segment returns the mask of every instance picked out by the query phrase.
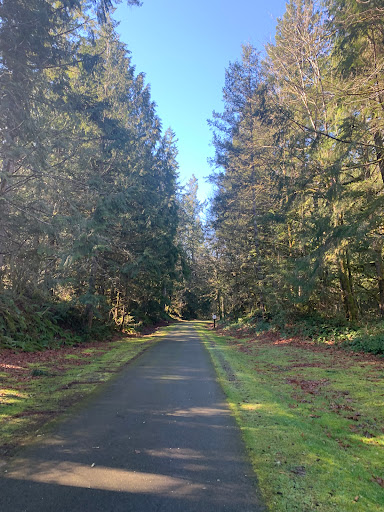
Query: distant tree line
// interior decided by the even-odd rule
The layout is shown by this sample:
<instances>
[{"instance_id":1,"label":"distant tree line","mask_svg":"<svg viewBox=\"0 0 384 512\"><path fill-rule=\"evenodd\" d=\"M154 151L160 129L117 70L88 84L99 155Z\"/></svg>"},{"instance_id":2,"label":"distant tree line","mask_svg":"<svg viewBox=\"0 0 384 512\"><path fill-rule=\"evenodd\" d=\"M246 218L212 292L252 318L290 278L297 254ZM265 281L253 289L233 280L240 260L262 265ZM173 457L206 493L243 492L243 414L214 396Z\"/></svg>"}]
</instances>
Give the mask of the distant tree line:
<instances>
[{"instance_id":1,"label":"distant tree line","mask_svg":"<svg viewBox=\"0 0 384 512\"><path fill-rule=\"evenodd\" d=\"M291 0L277 26L275 42L267 45L264 58L251 46L244 47L241 61L229 64L225 78L223 113L214 113L210 123L214 132L216 171L212 177L215 193L210 212L210 221L215 231L210 236L211 255L215 262L211 282L217 307L221 315L240 316L251 313L265 318L299 314L351 320L384 318L384 268L383 259L384 227L383 209L384 204L384 9L382 1L326 0L322 3L309 0Z\"/></svg>"}]
</instances>

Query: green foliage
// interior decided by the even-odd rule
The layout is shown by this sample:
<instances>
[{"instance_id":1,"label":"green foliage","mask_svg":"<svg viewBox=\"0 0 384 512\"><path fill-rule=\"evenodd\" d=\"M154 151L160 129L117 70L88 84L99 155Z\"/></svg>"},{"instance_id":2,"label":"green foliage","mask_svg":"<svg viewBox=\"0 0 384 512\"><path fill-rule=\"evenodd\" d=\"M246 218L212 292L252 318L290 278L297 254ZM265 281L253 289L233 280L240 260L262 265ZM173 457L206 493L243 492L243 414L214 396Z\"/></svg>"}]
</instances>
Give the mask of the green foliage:
<instances>
[{"instance_id":1,"label":"green foliage","mask_svg":"<svg viewBox=\"0 0 384 512\"><path fill-rule=\"evenodd\" d=\"M361 335L354 338L352 342L348 344L344 343L343 345L348 347L355 351L364 352L370 353L378 355L384 355L384 333L373 335Z\"/></svg>"},{"instance_id":2,"label":"green foliage","mask_svg":"<svg viewBox=\"0 0 384 512\"><path fill-rule=\"evenodd\" d=\"M272 318L268 321L252 314L233 320L220 321L219 325L224 332L230 333L239 331L243 334L251 335L269 331L277 332L284 338L296 337L307 340L311 340L315 343L334 344L340 348L379 355L384 354L384 327L383 322L377 322L365 327L361 327L357 325L352 325L343 318L324 318L319 315L308 315L304 314L287 316L283 314Z\"/></svg>"},{"instance_id":3,"label":"green foliage","mask_svg":"<svg viewBox=\"0 0 384 512\"><path fill-rule=\"evenodd\" d=\"M30 352L80 343L86 339L83 326L80 322L75 322L76 317L73 308L71 314L63 315L63 304L58 304L58 310L55 309L55 304L42 304L37 297L28 298L24 297L13 298L10 294L0 296L0 348ZM76 315L80 317L80 311Z\"/></svg>"},{"instance_id":4,"label":"green foliage","mask_svg":"<svg viewBox=\"0 0 384 512\"><path fill-rule=\"evenodd\" d=\"M370 353L378 355L384 355L384 322L378 322L380 323L370 325L360 329L356 332L355 336L350 339L341 339L341 347L348 348L357 351Z\"/></svg>"},{"instance_id":5,"label":"green foliage","mask_svg":"<svg viewBox=\"0 0 384 512\"><path fill-rule=\"evenodd\" d=\"M235 319L230 317L218 321L218 326L225 332L241 331L246 334L255 334L270 330L274 328L276 324L272 324L269 320L265 318L263 319L261 314L256 314L253 312L243 317L239 317Z\"/></svg>"},{"instance_id":6,"label":"green foliage","mask_svg":"<svg viewBox=\"0 0 384 512\"><path fill-rule=\"evenodd\" d=\"M0 125L4 138L0 153L0 300L7 303L7 297L18 297L8 307L1 325L1 346L33 350L49 347L54 343L70 343L74 340L106 336L115 326L123 330L141 322L153 322L163 317L172 300L178 251L175 239L178 220L176 195L177 153L175 136L170 128L162 135L160 122L143 75L136 75L128 50L118 38L111 15L112 1L83 2L70 0L57 9L50 0L2 2L0 9L0 41L2 49L0 79L4 97L0 107ZM130 5L141 5L137 0L128 0Z\"/></svg>"},{"instance_id":7,"label":"green foliage","mask_svg":"<svg viewBox=\"0 0 384 512\"><path fill-rule=\"evenodd\" d=\"M212 262L210 252L205 239L202 218L204 206L197 198L198 184L196 177L192 176L186 186L180 191L178 199L178 209L179 221L176 236L179 249L179 258L177 270L179 276L177 285L170 306L170 311L178 316L188 320L198 318L209 318L212 306L212 289L211 285L212 269Z\"/></svg>"},{"instance_id":8,"label":"green foliage","mask_svg":"<svg viewBox=\"0 0 384 512\"><path fill-rule=\"evenodd\" d=\"M221 316L243 317L256 309L262 309L264 319L272 319L277 328L286 329L289 324L298 321L295 333L315 339L351 336L358 321L377 320L384 312L383 208L382 200L384 180L382 68L384 61L382 10L380 2L358 2L347 0L331 0L324 2L291 0L277 26L275 43L267 45L265 57L262 61L253 47L244 47L241 61L230 64L226 72L222 113L214 112L211 124L214 135L216 173L210 178L216 186L209 219L214 231L212 250L216 252L216 306ZM338 325L343 316L352 331Z\"/></svg>"},{"instance_id":9,"label":"green foliage","mask_svg":"<svg viewBox=\"0 0 384 512\"><path fill-rule=\"evenodd\" d=\"M384 54L381 1L328 0L324 2L289 0L284 16L278 21L275 42L267 45L264 60L251 45L244 46L241 60L229 64L225 77L223 113L212 113L215 174L210 178L216 189L205 227L202 220L203 205L198 201L196 177L177 195L177 139L170 128L164 133L143 74L136 74L129 52L119 39L112 16L113 0L65 1L60 9L50 0L8 0L0 4L0 88L4 92L0 106L0 128L4 137L0 152L0 299L6 304L8 296L28 298L25 312L16 300L1 320L1 345L26 350L47 347L55 340L70 342L67 331L81 337L106 334L113 326L123 330L157 321L172 313L186 318L207 317L215 311L219 318L241 318L256 311L276 328L314 339L353 337L354 325L361 321L376 320L384 314L384 203L383 198L384 170L383 78ZM350 327L329 324L343 317ZM380 350L380 341L372 341L375 351Z\"/></svg>"},{"instance_id":10,"label":"green foliage","mask_svg":"<svg viewBox=\"0 0 384 512\"><path fill-rule=\"evenodd\" d=\"M32 377L53 376L53 374L46 370L42 368L34 368L31 373L31 375Z\"/></svg>"},{"instance_id":11,"label":"green foliage","mask_svg":"<svg viewBox=\"0 0 384 512\"><path fill-rule=\"evenodd\" d=\"M325 318L318 314L308 314L302 313L288 316L273 317L270 324L275 327L284 336L297 336L306 339L310 339L317 343L338 341L342 339L348 339L354 336L358 329L358 325L353 325L341 316L333 318Z\"/></svg>"}]
</instances>

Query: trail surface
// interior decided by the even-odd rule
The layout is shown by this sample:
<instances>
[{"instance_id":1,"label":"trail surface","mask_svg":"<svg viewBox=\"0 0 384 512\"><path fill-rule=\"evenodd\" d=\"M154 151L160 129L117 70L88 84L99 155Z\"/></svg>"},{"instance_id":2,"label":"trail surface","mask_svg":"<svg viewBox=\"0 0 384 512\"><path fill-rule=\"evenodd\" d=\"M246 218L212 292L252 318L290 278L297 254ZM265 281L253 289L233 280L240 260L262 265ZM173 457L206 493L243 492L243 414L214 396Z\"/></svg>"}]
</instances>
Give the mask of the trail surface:
<instances>
[{"instance_id":1,"label":"trail surface","mask_svg":"<svg viewBox=\"0 0 384 512\"><path fill-rule=\"evenodd\" d=\"M223 393L216 381L215 375L208 353L201 343L191 323L185 323L178 326L161 341L131 364L100 394L92 399L84 409L60 425L56 432L22 453L6 468L1 468L0 491L0 512L159 512L258 512L264 510L256 492L251 468L245 458L239 431L227 407Z\"/></svg>"}]
</instances>

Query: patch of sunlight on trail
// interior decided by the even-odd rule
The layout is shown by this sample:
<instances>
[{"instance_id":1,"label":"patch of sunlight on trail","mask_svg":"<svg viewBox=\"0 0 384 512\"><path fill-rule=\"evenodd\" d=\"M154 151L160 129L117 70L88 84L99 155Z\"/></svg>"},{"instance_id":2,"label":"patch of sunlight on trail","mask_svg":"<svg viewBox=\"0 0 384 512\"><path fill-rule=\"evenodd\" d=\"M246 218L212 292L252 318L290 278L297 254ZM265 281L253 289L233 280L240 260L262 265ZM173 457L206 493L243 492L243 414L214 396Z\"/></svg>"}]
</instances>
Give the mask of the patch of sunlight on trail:
<instances>
[{"instance_id":1,"label":"patch of sunlight on trail","mask_svg":"<svg viewBox=\"0 0 384 512\"><path fill-rule=\"evenodd\" d=\"M171 492L181 495L190 495L197 489L203 488L203 484L192 484L182 478L136 471L130 471L102 466L87 465L71 462L52 461L48 462L36 462L31 465L31 460L20 461L17 468L10 471L5 478L30 481L40 483L73 487L97 489L108 491L153 494L167 494Z\"/></svg>"},{"instance_id":2,"label":"patch of sunlight on trail","mask_svg":"<svg viewBox=\"0 0 384 512\"><path fill-rule=\"evenodd\" d=\"M168 416L188 417L205 416L213 416L224 415L228 416L228 412L226 409L222 409L215 407L216 408L198 407L193 407L186 409L179 409L172 412L165 414Z\"/></svg>"}]
</instances>

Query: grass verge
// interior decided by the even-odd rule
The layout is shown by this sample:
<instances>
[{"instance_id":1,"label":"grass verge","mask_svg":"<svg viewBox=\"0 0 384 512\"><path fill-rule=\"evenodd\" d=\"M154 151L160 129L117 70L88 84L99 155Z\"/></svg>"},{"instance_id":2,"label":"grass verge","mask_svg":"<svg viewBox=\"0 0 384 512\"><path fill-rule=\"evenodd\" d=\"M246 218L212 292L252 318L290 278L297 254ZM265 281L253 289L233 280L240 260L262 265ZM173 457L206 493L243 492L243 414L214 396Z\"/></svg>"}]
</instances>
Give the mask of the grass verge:
<instances>
[{"instance_id":1,"label":"grass verge","mask_svg":"<svg viewBox=\"0 0 384 512\"><path fill-rule=\"evenodd\" d=\"M70 407L82 402L104 383L111 379L121 368L159 340L172 326L162 328L152 334L138 338L121 336L115 341L87 343L76 347L65 347L60 349L34 353L16 353L10 350L0 350L0 459L12 456L17 449L41 435L42 430L54 420L59 419Z\"/></svg>"},{"instance_id":2,"label":"grass verge","mask_svg":"<svg viewBox=\"0 0 384 512\"><path fill-rule=\"evenodd\" d=\"M276 512L339 511L377 512L384 510L384 383L383 360L373 356L345 352L334 347L318 346L312 343L300 343L263 334L241 339L217 334L207 329L207 324L200 323L195 326L208 349L233 412L237 419L264 498L270 510Z\"/></svg>"}]
</instances>

